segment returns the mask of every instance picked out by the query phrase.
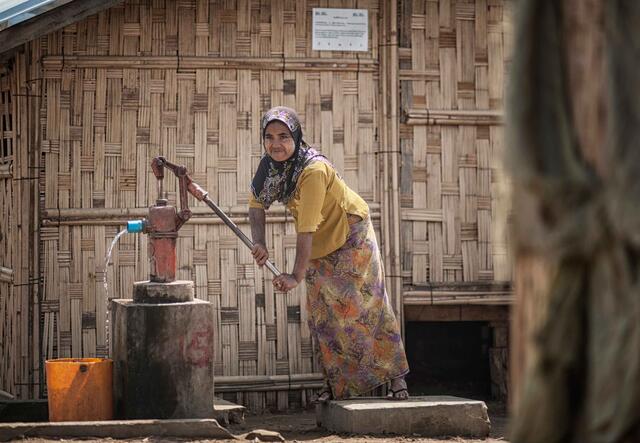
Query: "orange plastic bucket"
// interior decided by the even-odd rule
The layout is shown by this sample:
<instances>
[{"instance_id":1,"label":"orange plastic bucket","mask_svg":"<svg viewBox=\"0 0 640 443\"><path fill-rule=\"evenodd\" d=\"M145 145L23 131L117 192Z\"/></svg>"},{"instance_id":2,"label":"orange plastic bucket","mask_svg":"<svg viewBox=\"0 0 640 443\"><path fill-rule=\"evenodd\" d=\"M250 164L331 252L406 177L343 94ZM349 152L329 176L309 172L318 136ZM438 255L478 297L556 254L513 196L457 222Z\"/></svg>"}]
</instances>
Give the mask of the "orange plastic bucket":
<instances>
[{"instance_id":1,"label":"orange plastic bucket","mask_svg":"<svg viewBox=\"0 0 640 443\"><path fill-rule=\"evenodd\" d=\"M46 376L48 395L49 421L92 421L109 420L113 418L113 408L112 377L113 364L112 360L100 358L63 358L46 361Z\"/></svg>"}]
</instances>

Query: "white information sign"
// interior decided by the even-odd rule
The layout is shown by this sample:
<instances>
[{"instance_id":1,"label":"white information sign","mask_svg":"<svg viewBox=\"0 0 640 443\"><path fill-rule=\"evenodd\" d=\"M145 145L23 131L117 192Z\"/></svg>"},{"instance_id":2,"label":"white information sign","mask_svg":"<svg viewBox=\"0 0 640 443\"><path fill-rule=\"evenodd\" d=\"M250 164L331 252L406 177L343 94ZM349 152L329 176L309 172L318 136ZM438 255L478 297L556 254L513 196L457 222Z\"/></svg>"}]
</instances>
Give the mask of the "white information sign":
<instances>
[{"instance_id":1,"label":"white information sign","mask_svg":"<svg viewBox=\"0 0 640 443\"><path fill-rule=\"evenodd\" d=\"M362 9L313 8L312 13L313 17L312 26L312 46L313 50L350 51L368 51L368 10Z\"/></svg>"}]
</instances>

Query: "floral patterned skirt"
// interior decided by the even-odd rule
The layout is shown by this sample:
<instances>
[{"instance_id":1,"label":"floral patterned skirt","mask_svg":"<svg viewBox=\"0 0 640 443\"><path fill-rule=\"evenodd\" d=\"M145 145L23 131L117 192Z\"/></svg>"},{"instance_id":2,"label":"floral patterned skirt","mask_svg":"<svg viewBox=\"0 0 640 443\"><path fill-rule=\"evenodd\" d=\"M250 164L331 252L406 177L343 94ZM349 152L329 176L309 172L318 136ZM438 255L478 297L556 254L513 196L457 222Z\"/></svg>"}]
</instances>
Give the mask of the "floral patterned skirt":
<instances>
[{"instance_id":1,"label":"floral patterned skirt","mask_svg":"<svg viewBox=\"0 0 640 443\"><path fill-rule=\"evenodd\" d=\"M384 274L379 249L371 220L368 218L350 225L350 232L346 243L339 249L324 257L311 260L306 276L309 325L318 346L319 355L325 375L335 399L346 398L365 393L397 377L405 375L409 370L398 324L388 298L384 283Z\"/></svg>"}]
</instances>

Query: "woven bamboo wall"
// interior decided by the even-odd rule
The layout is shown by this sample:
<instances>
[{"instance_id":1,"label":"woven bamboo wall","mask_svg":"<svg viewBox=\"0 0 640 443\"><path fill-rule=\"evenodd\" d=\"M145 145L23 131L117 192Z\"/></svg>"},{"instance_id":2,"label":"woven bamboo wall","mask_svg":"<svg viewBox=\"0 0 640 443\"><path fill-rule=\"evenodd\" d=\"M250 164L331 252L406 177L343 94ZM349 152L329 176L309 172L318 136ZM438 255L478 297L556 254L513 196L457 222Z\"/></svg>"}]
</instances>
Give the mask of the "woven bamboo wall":
<instances>
[{"instance_id":1,"label":"woven bamboo wall","mask_svg":"<svg viewBox=\"0 0 640 443\"><path fill-rule=\"evenodd\" d=\"M289 105L300 111L306 140L326 152L349 183L374 207L374 216L379 224L376 144L377 110L377 3L358 1L357 7L369 9L371 49L367 54L312 52L310 9L326 3L287 1L165 1L129 1L38 40L43 67L41 120L44 200L41 245L44 280L42 309L44 357L107 355L106 297L130 298L132 282L148 278L146 236L124 235L115 249L107 272L108 296L103 286L106 249L127 218L126 209L140 215L157 198L156 183L148 164L157 154L188 167L193 179L210 192L211 197L238 220L245 233L250 180L260 158L259 117L271 105ZM215 308L216 376L289 375L314 372L312 348L302 287L288 295L274 294L270 277L257 269L247 249L207 210L195 207L196 217L181 229L178 244L178 278L195 280L197 298L211 301ZM296 242L290 217L277 207L268 219L267 237L275 263L283 269L292 268ZM306 391L282 391L233 397L254 409L294 406L305 401ZM170 200L175 203L177 181L169 176L164 183ZM332 2L331 6L355 7L356 1Z\"/></svg>"},{"instance_id":2,"label":"woven bamboo wall","mask_svg":"<svg viewBox=\"0 0 640 443\"><path fill-rule=\"evenodd\" d=\"M500 169L499 160L505 147L502 120L504 105L504 86L509 60L511 36L511 2L502 0L436 1L403 0L399 11L401 104L404 116L400 131L400 141L403 160L401 184L403 273L405 285L430 285L440 282L505 281L511 279L511 270L504 236L494 236L493 224L497 221Z\"/></svg>"},{"instance_id":3,"label":"woven bamboo wall","mask_svg":"<svg viewBox=\"0 0 640 443\"><path fill-rule=\"evenodd\" d=\"M13 297L0 297L0 347L7 358L0 369L0 384L24 397L37 395L40 357L107 355L106 297L129 297L133 281L147 279L146 236L124 235L115 249L107 274L108 296L103 285L106 249L127 219L143 217L156 196L155 180L148 165L157 154L186 165L194 177L247 233L248 184L260 157L259 117L270 105L285 104L299 110L307 140L327 153L350 184L370 203L384 252L394 307L401 307L401 288L441 282L505 281L511 277L504 239L492 235L496 222L499 168L496 162L503 147L502 119L504 78L510 51L510 3L504 0L438 1L272 1L128 0L121 5L31 42L18 60L15 77L17 124L29 135L20 139L13 181L1 183L5 203L13 185L13 205L31 224L23 224L13 253L14 287L0 279L0 291L13 290ZM262 387L230 398L254 409L291 407L305 402L308 391L286 391L286 385L314 381L299 375L318 372L313 360L303 288L285 296L273 293L270 276L256 269L248 252L211 212L190 200L195 216L181 231L178 246L179 278L195 280L198 297L212 302L216 309L216 376L227 376L225 392L248 391L247 385ZM314 7L367 8L370 14L369 53L312 52L310 10ZM290 270L296 250L292 219L278 206L269 212L267 234L275 264ZM283 390L266 392L264 375L274 375ZM171 201L176 202L176 181L169 176L164 183ZM404 116L397 143L396 98ZM401 212L396 223L397 178L398 170ZM391 28L398 19L399 50ZM33 293L40 267L41 293ZM410 298L420 304L422 295L414 291ZM40 205L40 225L32 224ZM4 202L1 223L9 216ZM39 312L39 321L28 317Z\"/></svg>"}]
</instances>

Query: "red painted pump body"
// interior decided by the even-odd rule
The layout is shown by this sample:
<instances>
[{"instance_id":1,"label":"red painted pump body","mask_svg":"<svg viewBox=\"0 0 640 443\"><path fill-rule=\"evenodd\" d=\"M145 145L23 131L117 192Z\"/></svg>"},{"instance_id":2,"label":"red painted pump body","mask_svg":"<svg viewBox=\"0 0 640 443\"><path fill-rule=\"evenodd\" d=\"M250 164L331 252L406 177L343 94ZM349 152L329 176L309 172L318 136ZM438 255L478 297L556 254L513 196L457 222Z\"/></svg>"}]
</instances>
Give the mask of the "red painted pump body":
<instances>
[{"instance_id":1,"label":"red painted pump body","mask_svg":"<svg viewBox=\"0 0 640 443\"><path fill-rule=\"evenodd\" d=\"M184 166L176 165L168 161L163 157L157 157L152 160L151 167L154 174L158 181L159 196L154 206L149 207L149 214L144 223L143 231L149 235L149 246L148 251L150 263L150 281L161 283L169 283L176 280L176 242L178 235L178 231L181 227L191 216L191 212L188 207L187 192L191 193L200 200L207 194L196 184L191 181ZM179 184L180 212L173 206L169 205L167 199L163 198L163 181L165 167L177 176Z\"/></svg>"},{"instance_id":2,"label":"red painted pump body","mask_svg":"<svg viewBox=\"0 0 640 443\"><path fill-rule=\"evenodd\" d=\"M183 223L179 217L175 207L168 205L166 199L158 199L155 205L149 208L149 214L145 226L145 230L149 235L149 242L148 251L150 263L150 280L154 282L167 283L175 281L176 275L176 243L179 226Z\"/></svg>"}]
</instances>

